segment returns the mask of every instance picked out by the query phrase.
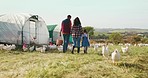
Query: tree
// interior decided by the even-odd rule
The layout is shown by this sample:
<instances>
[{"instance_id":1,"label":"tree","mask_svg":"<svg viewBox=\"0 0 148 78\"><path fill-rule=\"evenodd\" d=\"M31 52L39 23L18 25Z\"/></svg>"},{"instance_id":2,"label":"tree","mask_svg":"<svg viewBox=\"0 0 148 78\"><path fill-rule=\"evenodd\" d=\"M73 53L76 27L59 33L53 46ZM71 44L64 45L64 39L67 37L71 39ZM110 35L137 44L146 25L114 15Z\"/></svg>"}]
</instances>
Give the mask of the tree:
<instances>
[{"instance_id":1,"label":"tree","mask_svg":"<svg viewBox=\"0 0 148 78\"><path fill-rule=\"evenodd\" d=\"M98 38L101 39L108 39L109 38L108 35L104 34L98 34Z\"/></svg>"},{"instance_id":2,"label":"tree","mask_svg":"<svg viewBox=\"0 0 148 78\"><path fill-rule=\"evenodd\" d=\"M132 43L137 43L141 42L142 37L136 35L132 37Z\"/></svg>"},{"instance_id":3,"label":"tree","mask_svg":"<svg viewBox=\"0 0 148 78\"><path fill-rule=\"evenodd\" d=\"M117 44L123 41L123 38L121 34L119 33L111 33L113 34L109 35L109 39L115 44Z\"/></svg>"},{"instance_id":4,"label":"tree","mask_svg":"<svg viewBox=\"0 0 148 78\"><path fill-rule=\"evenodd\" d=\"M88 32L89 36L93 36L94 34L94 28L90 26L85 26L87 27L83 27L83 31L85 28L87 32Z\"/></svg>"},{"instance_id":5,"label":"tree","mask_svg":"<svg viewBox=\"0 0 148 78\"><path fill-rule=\"evenodd\" d=\"M144 38L140 41L143 43L148 44L148 38Z\"/></svg>"}]
</instances>

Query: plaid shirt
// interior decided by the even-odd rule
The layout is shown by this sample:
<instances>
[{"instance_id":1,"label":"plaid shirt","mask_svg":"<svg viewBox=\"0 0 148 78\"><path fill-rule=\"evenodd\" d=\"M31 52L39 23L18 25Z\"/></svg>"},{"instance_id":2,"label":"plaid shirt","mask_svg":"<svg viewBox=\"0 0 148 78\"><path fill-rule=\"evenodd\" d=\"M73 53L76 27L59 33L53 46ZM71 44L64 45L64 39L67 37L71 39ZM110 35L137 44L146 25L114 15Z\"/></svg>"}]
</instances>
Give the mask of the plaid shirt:
<instances>
[{"instance_id":1,"label":"plaid shirt","mask_svg":"<svg viewBox=\"0 0 148 78\"><path fill-rule=\"evenodd\" d=\"M75 38L80 37L81 37L82 33L83 33L82 30L82 26L78 25L79 26L73 26L71 30L72 37L77 37Z\"/></svg>"}]
</instances>

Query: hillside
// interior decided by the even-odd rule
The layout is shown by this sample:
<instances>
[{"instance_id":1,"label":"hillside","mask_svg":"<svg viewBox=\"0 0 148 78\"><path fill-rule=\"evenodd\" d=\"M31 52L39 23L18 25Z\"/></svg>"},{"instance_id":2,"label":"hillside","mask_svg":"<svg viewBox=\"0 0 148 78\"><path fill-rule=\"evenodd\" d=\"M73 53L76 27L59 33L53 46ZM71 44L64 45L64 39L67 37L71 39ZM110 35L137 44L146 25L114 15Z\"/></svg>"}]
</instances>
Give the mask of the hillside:
<instances>
[{"instance_id":1,"label":"hillside","mask_svg":"<svg viewBox=\"0 0 148 78\"><path fill-rule=\"evenodd\" d=\"M129 28L120 29L118 28L119 29L107 28L95 28L95 32L107 32L105 33L112 32L132 32L141 33L148 32L148 29L143 29Z\"/></svg>"}]
</instances>

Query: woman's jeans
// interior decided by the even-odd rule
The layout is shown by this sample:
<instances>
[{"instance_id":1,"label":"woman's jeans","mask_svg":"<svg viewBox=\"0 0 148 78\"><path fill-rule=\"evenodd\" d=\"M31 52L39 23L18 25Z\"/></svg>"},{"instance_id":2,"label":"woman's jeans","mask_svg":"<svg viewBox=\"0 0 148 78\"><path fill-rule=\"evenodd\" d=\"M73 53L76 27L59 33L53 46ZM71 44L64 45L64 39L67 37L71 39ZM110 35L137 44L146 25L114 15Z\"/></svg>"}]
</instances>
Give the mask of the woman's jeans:
<instances>
[{"instance_id":1,"label":"woman's jeans","mask_svg":"<svg viewBox=\"0 0 148 78\"><path fill-rule=\"evenodd\" d=\"M80 43L81 37L73 37L74 46L80 48Z\"/></svg>"},{"instance_id":2,"label":"woman's jeans","mask_svg":"<svg viewBox=\"0 0 148 78\"><path fill-rule=\"evenodd\" d=\"M69 41L70 34L63 34L64 42L63 48L63 52L66 52L67 50L68 45Z\"/></svg>"}]
</instances>

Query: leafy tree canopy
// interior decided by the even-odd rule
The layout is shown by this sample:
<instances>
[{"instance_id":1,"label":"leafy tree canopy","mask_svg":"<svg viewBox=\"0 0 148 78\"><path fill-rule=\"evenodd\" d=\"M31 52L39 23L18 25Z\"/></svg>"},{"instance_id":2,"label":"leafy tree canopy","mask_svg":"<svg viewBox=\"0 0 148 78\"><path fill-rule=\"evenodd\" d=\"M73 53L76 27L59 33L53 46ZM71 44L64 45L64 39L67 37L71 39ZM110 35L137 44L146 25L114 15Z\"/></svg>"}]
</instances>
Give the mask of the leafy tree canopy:
<instances>
[{"instance_id":1,"label":"leafy tree canopy","mask_svg":"<svg viewBox=\"0 0 148 78\"><path fill-rule=\"evenodd\" d=\"M87 27L83 27L83 31L85 28L86 30L89 35L89 36L93 36L94 34L94 27L90 26L85 26Z\"/></svg>"},{"instance_id":2,"label":"leafy tree canopy","mask_svg":"<svg viewBox=\"0 0 148 78\"><path fill-rule=\"evenodd\" d=\"M123 41L122 35L121 34L116 32L117 33L112 33L109 37L110 40L115 44L117 44Z\"/></svg>"}]
</instances>

